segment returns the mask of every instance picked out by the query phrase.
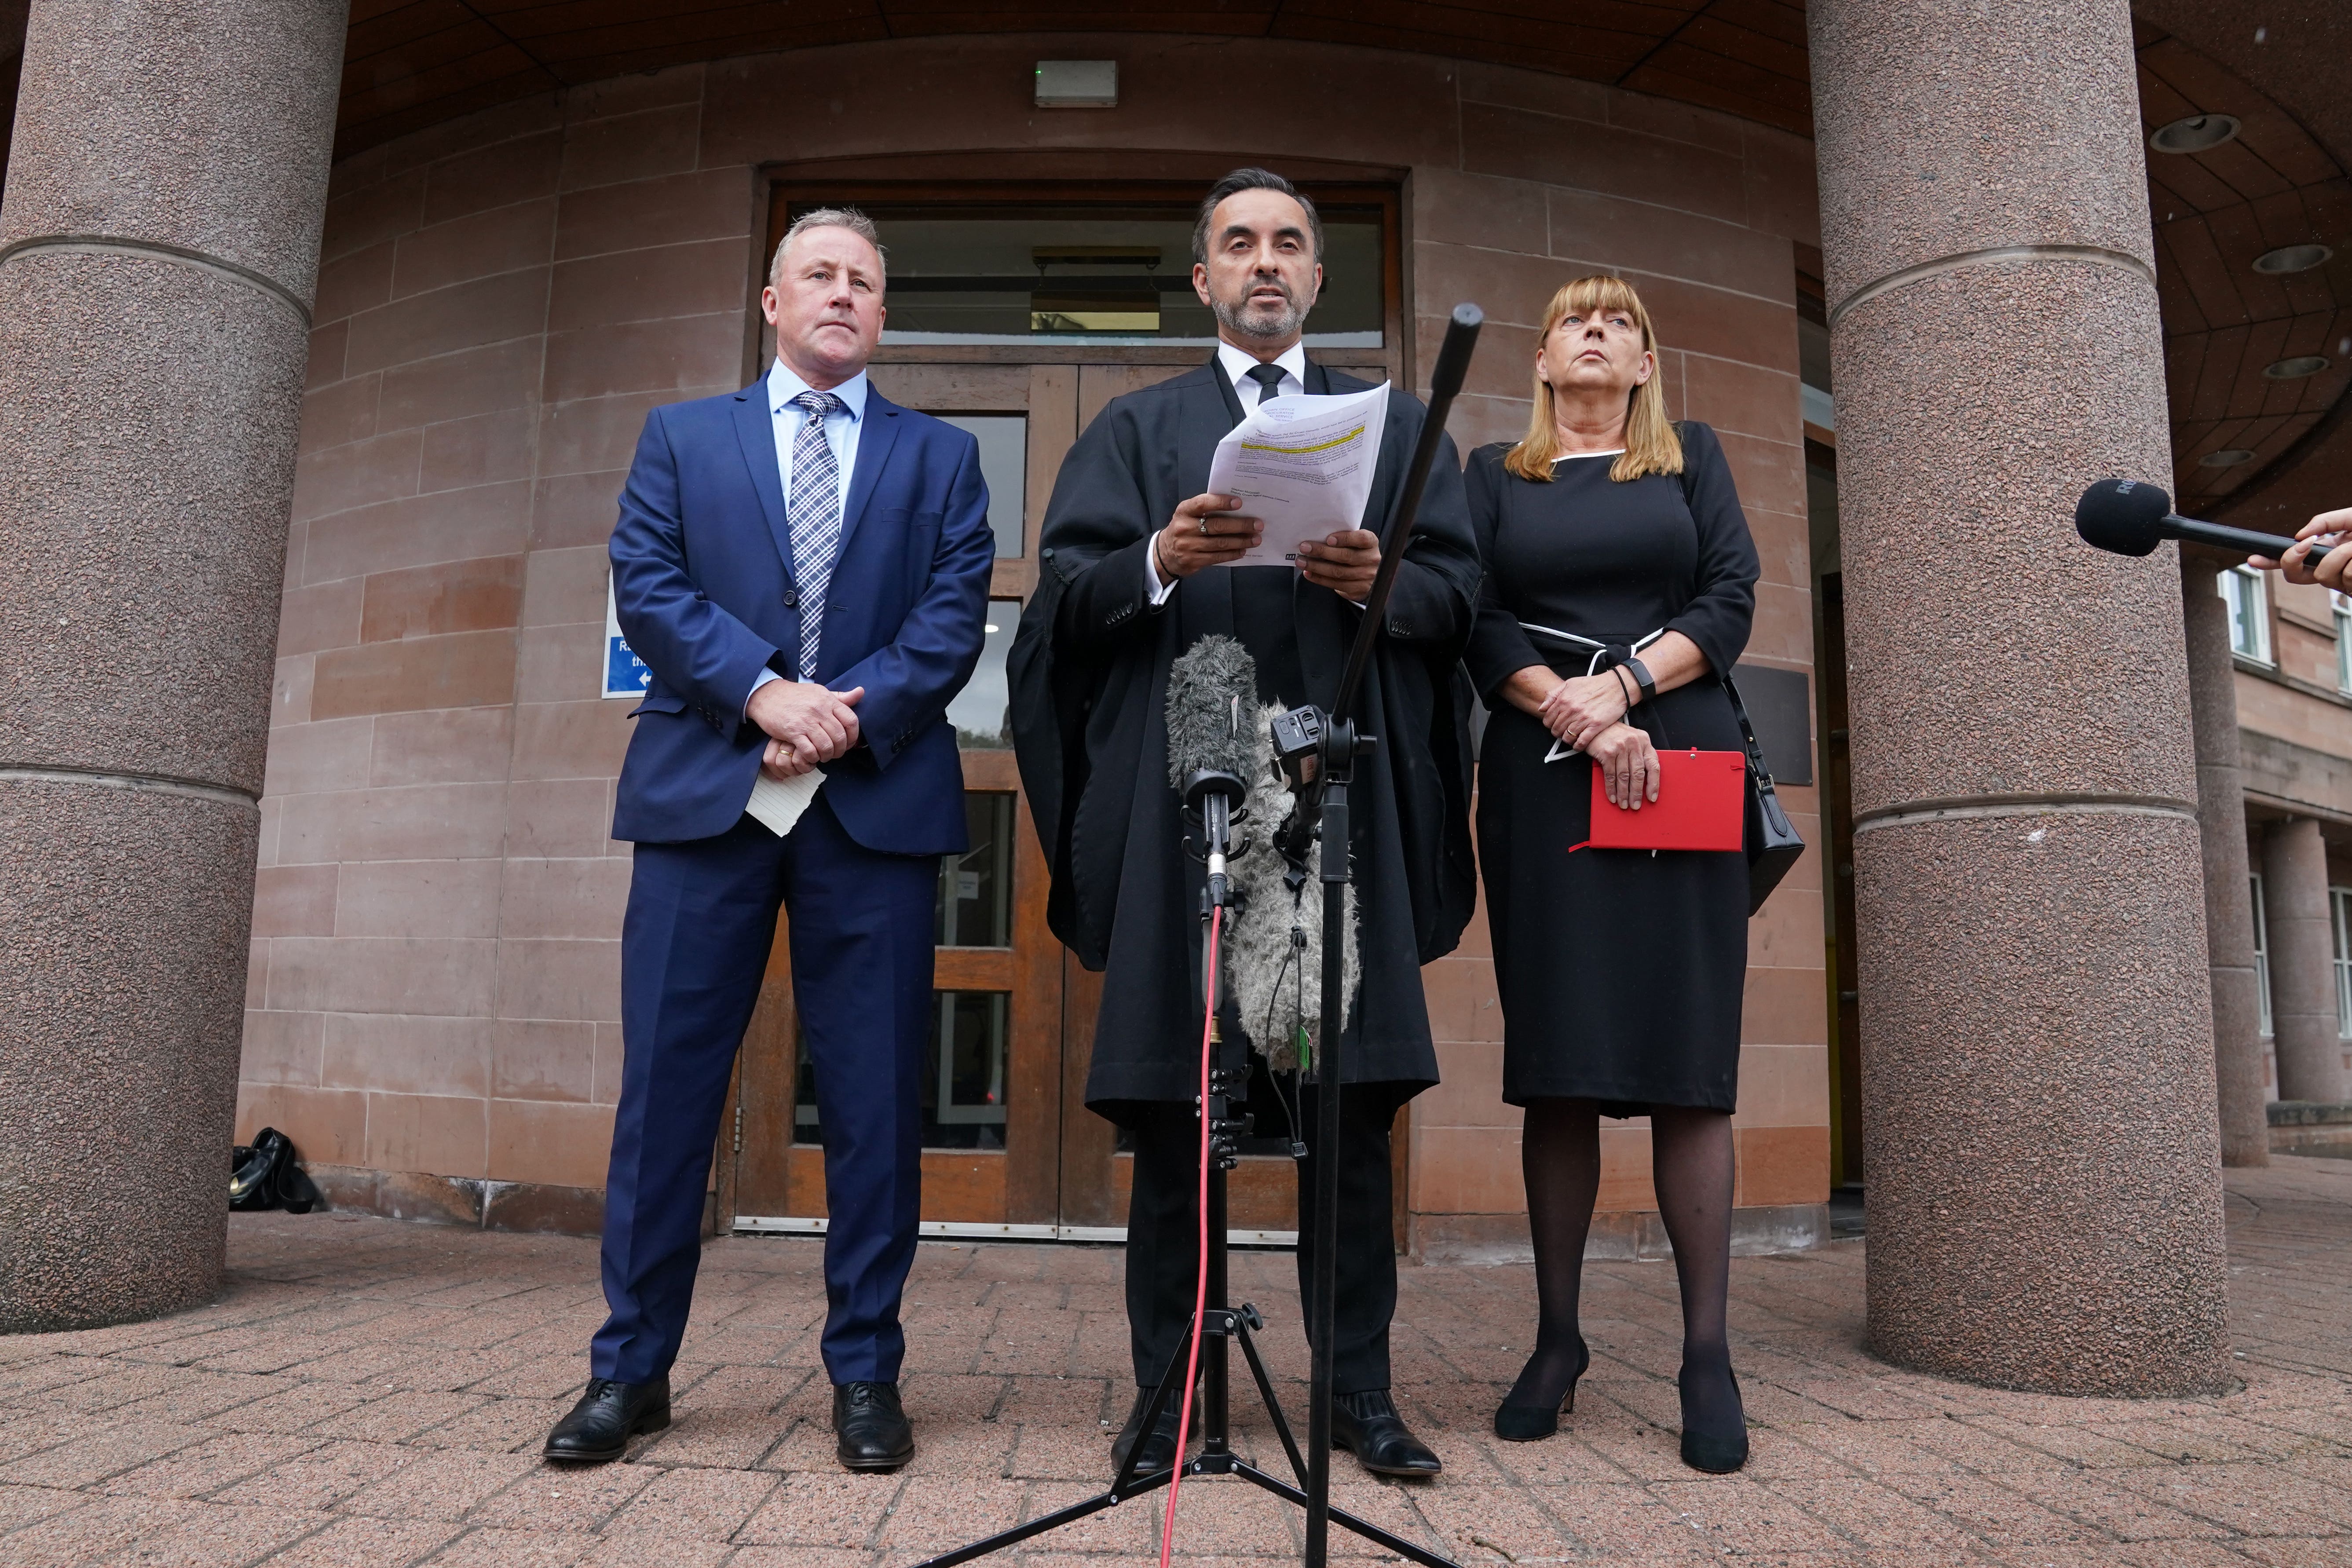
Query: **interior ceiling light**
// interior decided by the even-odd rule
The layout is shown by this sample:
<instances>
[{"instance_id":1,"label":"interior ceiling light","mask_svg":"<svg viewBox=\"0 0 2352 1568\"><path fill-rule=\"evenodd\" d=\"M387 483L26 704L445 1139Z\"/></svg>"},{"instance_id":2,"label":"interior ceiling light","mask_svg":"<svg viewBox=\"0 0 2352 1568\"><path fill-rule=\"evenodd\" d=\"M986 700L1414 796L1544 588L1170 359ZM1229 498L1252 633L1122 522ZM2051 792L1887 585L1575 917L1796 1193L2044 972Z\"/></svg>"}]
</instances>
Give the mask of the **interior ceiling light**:
<instances>
[{"instance_id":1,"label":"interior ceiling light","mask_svg":"<svg viewBox=\"0 0 2352 1568\"><path fill-rule=\"evenodd\" d=\"M2235 117L2224 114L2202 114L2178 120L2157 130L2149 138L2149 147L2158 152L2177 154L2201 153L2232 140L2239 133L2240 122Z\"/></svg>"},{"instance_id":2,"label":"interior ceiling light","mask_svg":"<svg viewBox=\"0 0 2352 1568\"><path fill-rule=\"evenodd\" d=\"M2242 448L2222 448L2209 453L2198 460L2200 467L2220 468L2239 466L2253 460L2256 455L2252 450Z\"/></svg>"},{"instance_id":3,"label":"interior ceiling light","mask_svg":"<svg viewBox=\"0 0 2352 1568\"><path fill-rule=\"evenodd\" d=\"M2305 378L2325 370L2331 362L2326 357L2319 355L2305 355L2286 358L2267 365L2262 373L2265 378L2279 381Z\"/></svg>"},{"instance_id":4,"label":"interior ceiling light","mask_svg":"<svg viewBox=\"0 0 2352 1568\"><path fill-rule=\"evenodd\" d=\"M2277 247L2258 257L2252 264L2254 271L2269 275L2281 275L2305 271L2320 266L2331 258L2334 253L2331 247L2323 244L2310 243Z\"/></svg>"}]
</instances>

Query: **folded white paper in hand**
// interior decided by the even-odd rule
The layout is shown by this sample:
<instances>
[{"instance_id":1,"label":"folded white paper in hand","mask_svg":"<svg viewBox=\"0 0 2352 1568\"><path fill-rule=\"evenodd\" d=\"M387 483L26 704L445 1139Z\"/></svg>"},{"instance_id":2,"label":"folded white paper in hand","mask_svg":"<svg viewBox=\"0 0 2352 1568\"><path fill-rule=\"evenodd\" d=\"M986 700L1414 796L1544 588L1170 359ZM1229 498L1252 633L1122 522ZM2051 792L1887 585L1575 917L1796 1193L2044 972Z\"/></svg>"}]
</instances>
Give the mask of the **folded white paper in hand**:
<instances>
[{"instance_id":1,"label":"folded white paper in hand","mask_svg":"<svg viewBox=\"0 0 2352 1568\"><path fill-rule=\"evenodd\" d=\"M1262 542L1230 564L1295 565L1300 542L1320 542L1332 531L1361 528L1380 452L1389 392L1387 383L1360 393L1342 395L1293 395L1265 400L1221 440L1213 456L1208 490L1239 498L1238 513L1259 518L1264 527Z\"/></svg>"},{"instance_id":2,"label":"folded white paper in hand","mask_svg":"<svg viewBox=\"0 0 2352 1568\"><path fill-rule=\"evenodd\" d=\"M781 782L772 778L762 769L757 773L746 811L780 837L786 837L814 800L826 775L820 768Z\"/></svg>"}]
</instances>

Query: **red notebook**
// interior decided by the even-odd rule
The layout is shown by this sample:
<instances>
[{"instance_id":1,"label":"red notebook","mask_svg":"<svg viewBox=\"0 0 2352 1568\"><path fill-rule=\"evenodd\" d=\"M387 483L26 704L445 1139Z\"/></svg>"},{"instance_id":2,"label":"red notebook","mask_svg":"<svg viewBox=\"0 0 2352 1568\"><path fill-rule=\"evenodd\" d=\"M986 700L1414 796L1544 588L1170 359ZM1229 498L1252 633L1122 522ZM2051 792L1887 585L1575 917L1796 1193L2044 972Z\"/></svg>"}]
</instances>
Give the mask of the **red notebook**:
<instances>
[{"instance_id":1,"label":"red notebook","mask_svg":"<svg viewBox=\"0 0 2352 1568\"><path fill-rule=\"evenodd\" d=\"M1645 802L1638 811L1622 810L1610 803L1601 773L1596 764L1591 785L1591 847L1726 851L1743 849L1746 809L1746 758L1735 751L1660 751L1657 754L1660 774L1657 800Z\"/></svg>"}]
</instances>

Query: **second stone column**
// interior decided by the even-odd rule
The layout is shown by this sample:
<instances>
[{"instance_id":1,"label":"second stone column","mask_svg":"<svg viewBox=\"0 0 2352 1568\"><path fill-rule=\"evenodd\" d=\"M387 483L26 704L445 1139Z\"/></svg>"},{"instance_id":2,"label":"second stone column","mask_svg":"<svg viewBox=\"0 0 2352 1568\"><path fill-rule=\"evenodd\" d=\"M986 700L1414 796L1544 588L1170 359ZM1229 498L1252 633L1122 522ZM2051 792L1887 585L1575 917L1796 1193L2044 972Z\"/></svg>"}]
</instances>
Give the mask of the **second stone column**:
<instances>
[{"instance_id":1,"label":"second stone column","mask_svg":"<svg viewBox=\"0 0 2352 1568\"><path fill-rule=\"evenodd\" d=\"M2279 1099L2340 1104L2347 1097L2334 967L2334 938L2326 846L2318 822L2306 816L2269 822L2263 833L2263 889Z\"/></svg>"},{"instance_id":2,"label":"second stone column","mask_svg":"<svg viewBox=\"0 0 2352 1568\"><path fill-rule=\"evenodd\" d=\"M2075 498L2095 478L2168 475L2170 462L2129 13L2126 1L1813 0L1809 17L1835 381L1851 662L1852 732L1869 1209L1868 1325L1874 1348L1902 1365L1996 1385L2112 1395L2214 1391L2229 1384L2218 1135L2197 795L2176 554L2126 561L2080 546L2070 526Z\"/></svg>"}]
</instances>

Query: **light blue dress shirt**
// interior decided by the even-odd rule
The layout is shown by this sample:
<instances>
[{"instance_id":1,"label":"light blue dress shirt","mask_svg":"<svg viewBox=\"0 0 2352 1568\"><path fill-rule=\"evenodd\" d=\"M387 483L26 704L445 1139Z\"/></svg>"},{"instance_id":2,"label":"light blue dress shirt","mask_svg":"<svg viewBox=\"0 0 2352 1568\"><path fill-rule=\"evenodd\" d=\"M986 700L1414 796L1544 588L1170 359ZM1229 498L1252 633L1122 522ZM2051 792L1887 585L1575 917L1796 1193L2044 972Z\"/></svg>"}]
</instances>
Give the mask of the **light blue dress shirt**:
<instances>
[{"instance_id":1,"label":"light blue dress shirt","mask_svg":"<svg viewBox=\"0 0 2352 1568\"><path fill-rule=\"evenodd\" d=\"M805 418L805 409L793 405L792 400L812 388L779 357L766 377L782 494L791 497L793 447ZM824 426L825 438L834 454L845 503L846 489L854 472L869 383L864 371L830 391L843 401L845 406L827 415ZM781 679L773 670L763 669L756 678L744 700L769 681Z\"/></svg>"}]
</instances>

